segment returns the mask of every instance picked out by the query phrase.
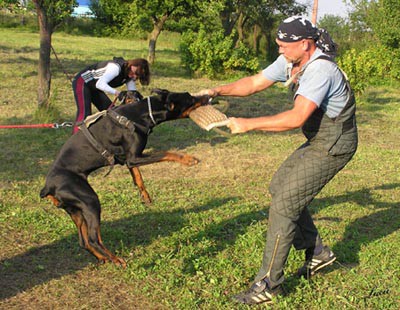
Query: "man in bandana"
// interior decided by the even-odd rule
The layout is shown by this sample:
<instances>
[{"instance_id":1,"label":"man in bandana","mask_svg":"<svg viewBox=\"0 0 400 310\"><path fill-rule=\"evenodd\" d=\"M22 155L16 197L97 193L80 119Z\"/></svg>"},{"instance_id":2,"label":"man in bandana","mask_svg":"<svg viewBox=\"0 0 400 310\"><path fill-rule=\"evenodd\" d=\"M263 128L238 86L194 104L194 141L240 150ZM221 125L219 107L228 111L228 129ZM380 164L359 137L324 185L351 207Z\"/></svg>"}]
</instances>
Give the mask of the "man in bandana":
<instances>
[{"instance_id":1,"label":"man in bandana","mask_svg":"<svg viewBox=\"0 0 400 310\"><path fill-rule=\"evenodd\" d=\"M298 272L299 276L309 277L319 270L333 263L336 257L329 247L324 245L310 215L308 208L313 199L330 180L350 161L357 149L358 137L355 116L355 102L352 90L344 74L338 67L330 55L336 51L333 41L327 41L321 36L321 32L309 21L302 17L296 16L287 19L279 26L276 39L280 55L270 66L253 76L246 77L232 83L200 91L199 94L207 94L213 97L220 96L247 96L266 89L277 82L285 82L292 85L294 105L292 109L275 115L252 118L230 118L229 127L232 133L242 133L254 130L278 132L301 128L307 141L291 154L283 163L274 175L269 188L272 198L269 212L267 238L262 265L250 289L234 297L237 301L247 304L270 303L275 296L282 293L282 284L284 280L284 267L292 244L298 250L305 250L305 262Z\"/></svg>"}]
</instances>

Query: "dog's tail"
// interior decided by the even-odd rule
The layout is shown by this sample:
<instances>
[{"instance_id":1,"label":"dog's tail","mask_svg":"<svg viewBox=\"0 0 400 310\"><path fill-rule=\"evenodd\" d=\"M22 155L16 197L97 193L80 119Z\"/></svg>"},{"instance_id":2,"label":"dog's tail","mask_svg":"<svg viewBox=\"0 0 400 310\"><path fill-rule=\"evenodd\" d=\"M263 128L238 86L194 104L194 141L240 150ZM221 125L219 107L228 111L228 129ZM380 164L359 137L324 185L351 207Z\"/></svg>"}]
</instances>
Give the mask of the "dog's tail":
<instances>
[{"instance_id":1,"label":"dog's tail","mask_svg":"<svg viewBox=\"0 0 400 310\"><path fill-rule=\"evenodd\" d=\"M44 198L48 196L50 193L49 189L48 189L46 185L45 187L41 189L40 194L40 198Z\"/></svg>"},{"instance_id":2,"label":"dog's tail","mask_svg":"<svg viewBox=\"0 0 400 310\"><path fill-rule=\"evenodd\" d=\"M50 186L46 180L46 183L44 187L40 190L40 197L43 198L48 197L46 196L53 195L51 196L55 195L55 190L54 186Z\"/></svg>"},{"instance_id":3,"label":"dog's tail","mask_svg":"<svg viewBox=\"0 0 400 310\"><path fill-rule=\"evenodd\" d=\"M63 204L62 204L60 200L55 197L51 192L50 189L49 191L46 185L40 192L40 197L43 198L47 198L57 207L62 207Z\"/></svg>"}]
</instances>

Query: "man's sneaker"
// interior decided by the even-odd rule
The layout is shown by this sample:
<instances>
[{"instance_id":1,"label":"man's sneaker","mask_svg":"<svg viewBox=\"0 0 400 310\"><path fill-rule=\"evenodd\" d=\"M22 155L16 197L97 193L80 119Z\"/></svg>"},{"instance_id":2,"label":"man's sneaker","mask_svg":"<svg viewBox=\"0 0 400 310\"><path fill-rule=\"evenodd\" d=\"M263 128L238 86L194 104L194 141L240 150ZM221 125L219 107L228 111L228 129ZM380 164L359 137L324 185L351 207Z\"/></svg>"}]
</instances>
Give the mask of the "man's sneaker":
<instances>
[{"instance_id":1,"label":"man's sneaker","mask_svg":"<svg viewBox=\"0 0 400 310\"><path fill-rule=\"evenodd\" d=\"M275 288L271 290L268 286L267 282L263 280L255 283L246 291L234 296L234 300L243 304L248 304L248 305L264 303L268 304L272 303L273 296L282 295L284 291L280 285Z\"/></svg>"},{"instance_id":2,"label":"man's sneaker","mask_svg":"<svg viewBox=\"0 0 400 310\"><path fill-rule=\"evenodd\" d=\"M306 250L306 261L304 265L300 268L298 270L297 275L300 277L310 278L312 276L319 270L327 266L332 264L336 259L336 258L335 254L331 251L329 247L325 246L324 246L321 253L317 255L309 255Z\"/></svg>"}]
</instances>

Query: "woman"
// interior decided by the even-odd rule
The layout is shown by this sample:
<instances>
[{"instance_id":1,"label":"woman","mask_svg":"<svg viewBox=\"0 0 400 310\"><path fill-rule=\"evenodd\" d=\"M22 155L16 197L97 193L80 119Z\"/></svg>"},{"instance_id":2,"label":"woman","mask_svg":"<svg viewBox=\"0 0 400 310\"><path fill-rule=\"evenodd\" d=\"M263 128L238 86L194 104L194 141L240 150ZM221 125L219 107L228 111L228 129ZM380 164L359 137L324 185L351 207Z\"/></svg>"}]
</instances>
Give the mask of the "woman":
<instances>
[{"instance_id":1,"label":"woman","mask_svg":"<svg viewBox=\"0 0 400 310\"><path fill-rule=\"evenodd\" d=\"M150 81L150 73L148 61L144 59L125 60L121 57L114 57L114 59L109 61L104 61L88 66L77 74L73 81L72 86L77 107L77 113L73 133L77 133L78 129L77 124L83 120L92 113L91 108L91 103L93 103L99 111L106 110L112 103L111 99L105 94L108 93L117 96L121 93L115 88L126 84L128 90L136 90L136 80L140 81L141 85L148 85Z\"/></svg>"}]
</instances>

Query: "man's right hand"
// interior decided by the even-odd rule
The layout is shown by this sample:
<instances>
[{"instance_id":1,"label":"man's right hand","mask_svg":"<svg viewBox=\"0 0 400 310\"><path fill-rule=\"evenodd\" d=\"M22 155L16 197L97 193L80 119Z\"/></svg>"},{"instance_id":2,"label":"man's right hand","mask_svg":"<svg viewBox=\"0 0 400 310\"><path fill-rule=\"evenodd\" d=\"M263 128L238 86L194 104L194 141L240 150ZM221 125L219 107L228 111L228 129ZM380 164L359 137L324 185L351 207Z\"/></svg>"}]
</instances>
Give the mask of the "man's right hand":
<instances>
[{"instance_id":1,"label":"man's right hand","mask_svg":"<svg viewBox=\"0 0 400 310\"><path fill-rule=\"evenodd\" d=\"M203 89L196 93L195 93L191 95L197 97L204 96L217 97L218 95L217 91L216 91L213 89Z\"/></svg>"}]
</instances>

